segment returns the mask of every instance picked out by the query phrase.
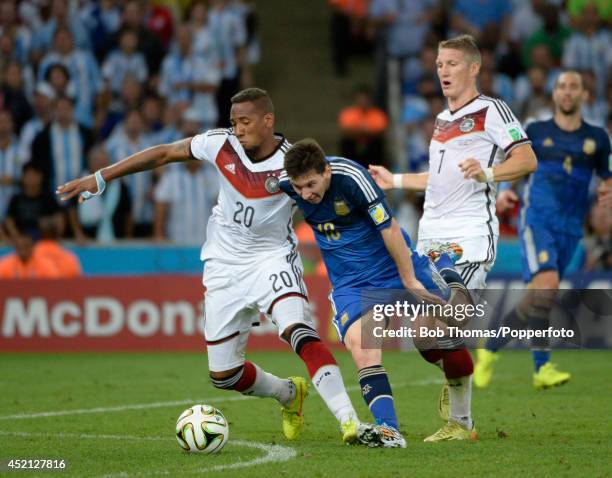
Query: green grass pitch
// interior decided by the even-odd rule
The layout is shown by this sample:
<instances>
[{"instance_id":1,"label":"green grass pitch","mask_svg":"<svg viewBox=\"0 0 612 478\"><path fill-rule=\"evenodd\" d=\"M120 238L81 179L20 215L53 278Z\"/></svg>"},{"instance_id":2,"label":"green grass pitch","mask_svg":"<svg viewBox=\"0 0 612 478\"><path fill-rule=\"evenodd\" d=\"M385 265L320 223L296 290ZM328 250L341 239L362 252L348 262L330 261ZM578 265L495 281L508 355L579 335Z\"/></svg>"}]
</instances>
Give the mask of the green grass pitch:
<instances>
[{"instance_id":1,"label":"green grass pitch","mask_svg":"<svg viewBox=\"0 0 612 478\"><path fill-rule=\"evenodd\" d=\"M91 476L95 477L170 476L293 477L452 476L548 476L553 477L612 476L611 443L612 352L598 351L553 352L553 359L572 374L572 381L564 387L538 392L531 387L531 360L528 352L503 352L490 389L474 391L473 409L480 440L475 443L424 444L421 440L442 425L435 408L442 381L441 372L413 353L387 352L384 361L392 381L399 418L409 443L406 450L342 446L336 423L317 395L312 393L305 406L307 426L301 440L287 443L281 433L279 407L271 399L241 398L238 394L214 389L208 381L205 354L0 354L0 458L63 458L69 463L65 471L0 472L4 476ZM222 410L230 422L230 440L222 452L216 455L187 454L180 450L173 435L176 417L190 405L189 401L212 404ZM271 372L284 376L305 372L302 363L289 352L249 354L249 358ZM350 394L363 420L370 418L356 385L356 371L345 351L337 353ZM267 459L294 454L285 462L264 461L269 451L252 447L254 443L282 445L284 451ZM41 412L67 412L50 416L6 418L13 415L27 415Z\"/></svg>"}]
</instances>

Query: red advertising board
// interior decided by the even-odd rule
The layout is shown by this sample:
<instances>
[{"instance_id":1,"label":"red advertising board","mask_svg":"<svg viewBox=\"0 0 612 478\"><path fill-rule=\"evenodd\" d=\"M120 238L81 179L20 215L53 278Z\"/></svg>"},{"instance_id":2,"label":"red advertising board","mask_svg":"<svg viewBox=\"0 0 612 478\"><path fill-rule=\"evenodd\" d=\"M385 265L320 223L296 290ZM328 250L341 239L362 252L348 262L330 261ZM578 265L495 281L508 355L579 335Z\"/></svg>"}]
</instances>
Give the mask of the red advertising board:
<instances>
[{"instance_id":1,"label":"red advertising board","mask_svg":"<svg viewBox=\"0 0 612 478\"><path fill-rule=\"evenodd\" d=\"M203 350L205 343L203 336L203 287L199 276L162 276L85 278L62 280L0 280L0 351L116 351ZM330 334L330 305L327 298L329 287L327 280L315 276L306 278L313 313L322 337L336 341L335 334ZM260 326L253 328L249 341L249 349L282 349L288 346L278 339L276 328L265 319Z\"/></svg>"}]
</instances>

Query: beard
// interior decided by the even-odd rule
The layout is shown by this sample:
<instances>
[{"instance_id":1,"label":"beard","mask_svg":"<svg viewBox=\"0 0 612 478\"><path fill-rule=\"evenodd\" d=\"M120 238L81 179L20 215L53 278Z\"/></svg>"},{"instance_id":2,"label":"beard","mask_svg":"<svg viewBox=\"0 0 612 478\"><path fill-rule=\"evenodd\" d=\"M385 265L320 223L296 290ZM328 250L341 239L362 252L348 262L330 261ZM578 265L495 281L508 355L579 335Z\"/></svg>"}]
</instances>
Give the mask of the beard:
<instances>
[{"instance_id":1,"label":"beard","mask_svg":"<svg viewBox=\"0 0 612 478\"><path fill-rule=\"evenodd\" d=\"M566 116L571 116L575 114L579 109L579 105L577 104L573 104L569 107L557 106L557 110L562 114Z\"/></svg>"}]
</instances>

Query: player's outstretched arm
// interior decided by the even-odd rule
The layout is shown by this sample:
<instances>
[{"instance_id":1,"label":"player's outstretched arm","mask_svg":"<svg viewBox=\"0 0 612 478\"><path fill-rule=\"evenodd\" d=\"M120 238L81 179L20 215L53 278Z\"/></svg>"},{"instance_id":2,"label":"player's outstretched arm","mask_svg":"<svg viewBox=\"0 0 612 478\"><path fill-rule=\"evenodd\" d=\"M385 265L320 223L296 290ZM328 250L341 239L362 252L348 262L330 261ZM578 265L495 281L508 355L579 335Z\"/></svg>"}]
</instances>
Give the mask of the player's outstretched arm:
<instances>
[{"instance_id":1,"label":"player's outstretched arm","mask_svg":"<svg viewBox=\"0 0 612 478\"><path fill-rule=\"evenodd\" d=\"M404 189L420 191L425 191L427 186L428 177L428 173L424 173L412 174L408 173L402 174L392 174L389 170L382 166L374 165L369 165L368 171L374 180L381 189L386 190L395 188L398 189Z\"/></svg>"},{"instance_id":2,"label":"player's outstretched arm","mask_svg":"<svg viewBox=\"0 0 612 478\"><path fill-rule=\"evenodd\" d=\"M436 296L429 293L415 275L411 257L412 253L405 241L400 227L395 219L391 219L391 226L380 231L386 247L388 251L395 263L403 284L406 289L410 291L421 299L428 302L439 303L443 302Z\"/></svg>"},{"instance_id":3,"label":"player's outstretched arm","mask_svg":"<svg viewBox=\"0 0 612 478\"><path fill-rule=\"evenodd\" d=\"M537 168L537 160L532 148L529 144L524 144L516 147L510 151L509 155L504 162L491 168L487 168L483 170L479 162L475 159L467 159L461 162L459 166L466 179L473 179L479 182L494 182L513 181L534 172Z\"/></svg>"},{"instance_id":4,"label":"player's outstretched arm","mask_svg":"<svg viewBox=\"0 0 612 478\"><path fill-rule=\"evenodd\" d=\"M190 151L191 137L169 144L163 144L143 150L99 171L103 184L121 177L139 172L156 168L173 162L184 161L191 158ZM87 176L73 180L57 188L56 194L61 195L61 200L66 201L79 195L79 202L86 200L82 193L97 194L101 192L99 188L100 180L96 178L95 173Z\"/></svg>"}]
</instances>

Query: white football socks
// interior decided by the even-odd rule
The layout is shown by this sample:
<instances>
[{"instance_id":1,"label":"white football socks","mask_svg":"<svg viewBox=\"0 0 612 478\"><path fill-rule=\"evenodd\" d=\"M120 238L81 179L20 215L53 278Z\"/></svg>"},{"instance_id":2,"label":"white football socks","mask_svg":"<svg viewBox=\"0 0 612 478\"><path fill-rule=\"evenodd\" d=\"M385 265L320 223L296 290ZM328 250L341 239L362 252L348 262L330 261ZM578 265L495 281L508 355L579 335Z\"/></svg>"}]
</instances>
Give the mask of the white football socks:
<instances>
[{"instance_id":1,"label":"white football socks","mask_svg":"<svg viewBox=\"0 0 612 478\"><path fill-rule=\"evenodd\" d=\"M471 403L472 375L454 379L448 379L449 387L450 418L470 430L473 428L473 422L471 416Z\"/></svg>"},{"instance_id":2,"label":"white football socks","mask_svg":"<svg viewBox=\"0 0 612 478\"><path fill-rule=\"evenodd\" d=\"M272 374L265 371L257 365L253 364L256 369L256 377L255 381L251 387L242 393L246 395L251 395L261 397L272 397L277 399L282 406L289 405L295 399L296 391L294 383L287 379L282 379Z\"/></svg>"},{"instance_id":3,"label":"white football socks","mask_svg":"<svg viewBox=\"0 0 612 478\"><path fill-rule=\"evenodd\" d=\"M342 424L352 418L357 419L357 415L345 388L340 370L337 365L325 365L318 369L312 378L312 382L321 397L337 420Z\"/></svg>"}]
</instances>

